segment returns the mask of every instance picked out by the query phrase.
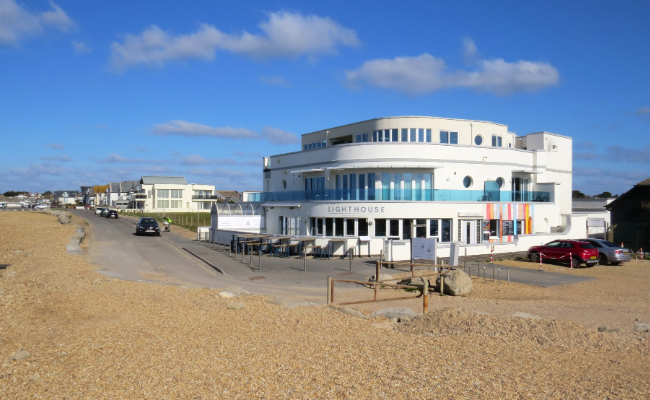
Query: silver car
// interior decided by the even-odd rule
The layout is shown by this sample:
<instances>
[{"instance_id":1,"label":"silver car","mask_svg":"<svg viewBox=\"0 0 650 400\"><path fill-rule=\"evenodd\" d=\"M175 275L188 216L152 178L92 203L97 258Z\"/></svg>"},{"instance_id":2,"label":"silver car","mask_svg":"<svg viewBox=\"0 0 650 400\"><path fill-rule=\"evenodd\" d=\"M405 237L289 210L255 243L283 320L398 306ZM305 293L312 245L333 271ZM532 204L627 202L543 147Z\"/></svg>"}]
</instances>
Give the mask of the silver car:
<instances>
[{"instance_id":1,"label":"silver car","mask_svg":"<svg viewBox=\"0 0 650 400\"><path fill-rule=\"evenodd\" d=\"M631 250L620 246L606 240L589 238L591 239L581 239L590 243L599 251L599 265L607 265L608 262L613 265L617 265L623 262L631 262L632 254Z\"/></svg>"}]
</instances>

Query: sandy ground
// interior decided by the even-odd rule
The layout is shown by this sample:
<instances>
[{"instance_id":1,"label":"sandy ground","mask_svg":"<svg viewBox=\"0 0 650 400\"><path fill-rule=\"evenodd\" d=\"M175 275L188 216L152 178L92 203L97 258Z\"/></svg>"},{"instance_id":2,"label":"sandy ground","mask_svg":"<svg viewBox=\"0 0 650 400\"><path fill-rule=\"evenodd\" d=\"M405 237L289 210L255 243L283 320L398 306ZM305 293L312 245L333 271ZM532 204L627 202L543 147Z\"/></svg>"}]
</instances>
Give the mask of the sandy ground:
<instances>
[{"instance_id":1,"label":"sandy ground","mask_svg":"<svg viewBox=\"0 0 650 400\"><path fill-rule=\"evenodd\" d=\"M650 334L629 331L603 332L564 319L551 319L554 300L594 304L592 308L612 307L636 313L625 318L629 326L636 315L647 315L647 270L639 266L616 267L616 273L589 271L602 279L568 287L532 288L522 285L475 284L475 293L465 298L431 297L432 313L398 325L382 318L356 319L323 306L288 309L271 304L261 295L226 300L216 296L219 291L111 280L96 273L83 257L65 254L65 245L75 226L57 224L56 219L44 214L0 213L0 264L10 266L0 271L0 398L166 398L199 399L224 398L552 398L650 398ZM532 304L546 304L549 319L535 320L504 316L495 304L504 302L524 312ZM458 309L487 308L495 315L482 315ZM228 309L235 301L245 304L241 310Z\"/></svg>"}]
</instances>

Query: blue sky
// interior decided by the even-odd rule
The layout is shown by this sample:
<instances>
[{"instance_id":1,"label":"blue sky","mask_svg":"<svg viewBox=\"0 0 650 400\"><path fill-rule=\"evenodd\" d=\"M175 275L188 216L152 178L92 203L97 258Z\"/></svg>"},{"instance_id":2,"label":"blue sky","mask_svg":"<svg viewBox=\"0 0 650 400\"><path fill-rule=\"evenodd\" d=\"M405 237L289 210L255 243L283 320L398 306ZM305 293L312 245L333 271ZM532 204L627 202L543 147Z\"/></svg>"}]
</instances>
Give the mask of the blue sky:
<instances>
[{"instance_id":1,"label":"blue sky","mask_svg":"<svg viewBox=\"0 0 650 400\"><path fill-rule=\"evenodd\" d=\"M215 184L218 190L261 190L261 157L298 150L300 134L377 117L405 115L423 115L492 121L508 125L518 135L543 130L574 137L574 187L588 194L624 192L650 174L650 1L558 1L536 2L506 1L330 1L324 2L262 1L144 1L0 0L0 136L4 148L0 160L0 190L78 190L78 186L137 179L143 175L180 175L195 183Z\"/></svg>"}]
</instances>

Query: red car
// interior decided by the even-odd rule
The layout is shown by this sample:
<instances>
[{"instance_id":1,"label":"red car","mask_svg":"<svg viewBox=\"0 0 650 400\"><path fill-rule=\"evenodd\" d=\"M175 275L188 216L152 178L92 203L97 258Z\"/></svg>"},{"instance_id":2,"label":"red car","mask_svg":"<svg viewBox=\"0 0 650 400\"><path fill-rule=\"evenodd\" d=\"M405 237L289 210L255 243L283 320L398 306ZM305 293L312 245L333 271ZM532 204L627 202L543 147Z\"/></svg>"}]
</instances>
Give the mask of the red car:
<instances>
[{"instance_id":1,"label":"red car","mask_svg":"<svg viewBox=\"0 0 650 400\"><path fill-rule=\"evenodd\" d=\"M577 268L583 263L587 266L593 266L598 264L598 250L592 244L585 241L575 240L555 240L544 245L531 247L528 251L528 256L531 261L535 262L539 262L541 253L542 260L565 262L569 263L572 259L573 267Z\"/></svg>"}]
</instances>

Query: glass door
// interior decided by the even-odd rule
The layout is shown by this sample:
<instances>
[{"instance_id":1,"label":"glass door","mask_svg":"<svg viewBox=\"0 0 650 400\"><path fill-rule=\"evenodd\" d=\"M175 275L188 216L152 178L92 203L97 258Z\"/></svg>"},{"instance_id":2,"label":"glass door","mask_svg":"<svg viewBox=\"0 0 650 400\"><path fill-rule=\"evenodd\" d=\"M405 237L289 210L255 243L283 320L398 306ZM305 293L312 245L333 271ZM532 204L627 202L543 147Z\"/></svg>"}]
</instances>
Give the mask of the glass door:
<instances>
[{"instance_id":1,"label":"glass door","mask_svg":"<svg viewBox=\"0 0 650 400\"><path fill-rule=\"evenodd\" d=\"M461 242L467 244L476 244L477 232L477 224L475 220L460 220L461 228Z\"/></svg>"}]
</instances>

